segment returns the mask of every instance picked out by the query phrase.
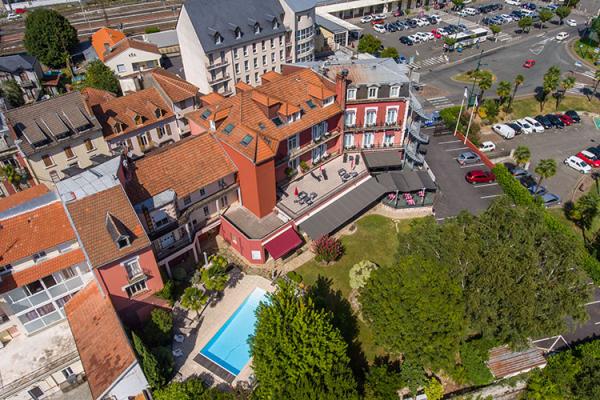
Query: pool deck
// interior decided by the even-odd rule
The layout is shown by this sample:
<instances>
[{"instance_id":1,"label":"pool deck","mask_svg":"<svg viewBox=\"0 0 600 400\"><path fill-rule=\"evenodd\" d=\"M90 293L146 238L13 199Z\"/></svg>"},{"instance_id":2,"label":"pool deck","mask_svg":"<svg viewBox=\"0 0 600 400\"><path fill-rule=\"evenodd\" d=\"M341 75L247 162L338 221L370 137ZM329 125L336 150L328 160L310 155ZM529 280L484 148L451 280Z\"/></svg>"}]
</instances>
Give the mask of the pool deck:
<instances>
[{"instance_id":1,"label":"pool deck","mask_svg":"<svg viewBox=\"0 0 600 400\"><path fill-rule=\"evenodd\" d=\"M255 275L240 275L241 277L233 277L230 286L226 288L220 301L213 305L207 307L200 316L176 307L175 330L185 336L184 343L173 343L173 349L179 349L183 350L183 356L175 358L175 369L178 380L184 380L191 376L199 376L213 384L228 383L221 378L194 360L201 350L219 330L222 326L255 288L259 287L268 292L273 292L275 288L268 279ZM248 381L252 371L250 363L244 367L231 384L235 386L238 381Z\"/></svg>"}]
</instances>

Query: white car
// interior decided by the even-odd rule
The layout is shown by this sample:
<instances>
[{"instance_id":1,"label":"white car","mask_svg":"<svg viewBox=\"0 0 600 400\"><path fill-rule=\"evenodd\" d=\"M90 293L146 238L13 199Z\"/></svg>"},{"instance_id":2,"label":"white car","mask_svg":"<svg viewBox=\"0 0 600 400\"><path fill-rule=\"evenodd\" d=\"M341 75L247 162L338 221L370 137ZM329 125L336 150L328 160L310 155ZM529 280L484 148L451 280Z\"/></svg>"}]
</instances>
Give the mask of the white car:
<instances>
[{"instance_id":1,"label":"white car","mask_svg":"<svg viewBox=\"0 0 600 400\"><path fill-rule=\"evenodd\" d=\"M415 19L417 26L422 27L427 25L428 24L424 22L423 19Z\"/></svg>"},{"instance_id":2,"label":"white car","mask_svg":"<svg viewBox=\"0 0 600 400\"><path fill-rule=\"evenodd\" d=\"M511 15L505 14L501 14L500 17L507 23L513 22L514 20Z\"/></svg>"},{"instance_id":3,"label":"white car","mask_svg":"<svg viewBox=\"0 0 600 400\"><path fill-rule=\"evenodd\" d=\"M515 130L508 126L509 125L501 124L496 124L492 126L492 130L507 140L515 137Z\"/></svg>"},{"instance_id":4,"label":"white car","mask_svg":"<svg viewBox=\"0 0 600 400\"><path fill-rule=\"evenodd\" d=\"M469 8L465 8L464 11L467 15L472 16L476 15L478 11L473 8L467 7Z\"/></svg>"},{"instance_id":5,"label":"white car","mask_svg":"<svg viewBox=\"0 0 600 400\"><path fill-rule=\"evenodd\" d=\"M432 34L434 33L428 32L424 32L424 34L427 40L434 40L435 38L436 37Z\"/></svg>"},{"instance_id":6,"label":"white car","mask_svg":"<svg viewBox=\"0 0 600 400\"><path fill-rule=\"evenodd\" d=\"M545 130L543 126L538 121L533 118L529 117L526 117L522 120L524 120L532 127L533 131L537 133L541 133Z\"/></svg>"},{"instance_id":7,"label":"white car","mask_svg":"<svg viewBox=\"0 0 600 400\"><path fill-rule=\"evenodd\" d=\"M577 26L577 21L573 19L567 19L565 22L568 26L575 27Z\"/></svg>"},{"instance_id":8,"label":"white car","mask_svg":"<svg viewBox=\"0 0 600 400\"><path fill-rule=\"evenodd\" d=\"M505 0L505 3L509 5L521 6L521 1L519 0Z\"/></svg>"},{"instance_id":9,"label":"white car","mask_svg":"<svg viewBox=\"0 0 600 400\"><path fill-rule=\"evenodd\" d=\"M415 34L411 35L409 35L408 38L415 43L421 43L423 41L421 37Z\"/></svg>"},{"instance_id":10,"label":"white car","mask_svg":"<svg viewBox=\"0 0 600 400\"><path fill-rule=\"evenodd\" d=\"M580 158L576 156L571 156L565 160L564 163L568 166L583 174L591 173L592 167Z\"/></svg>"},{"instance_id":11,"label":"white car","mask_svg":"<svg viewBox=\"0 0 600 400\"><path fill-rule=\"evenodd\" d=\"M462 11L457 12L457 16L458 15L462 17L467 17L468 15L466 11L464 10L460 10Z\"/></svg>"},{"instance_id":12,"label":"white car","mask_svg":"<svg viewBox=\"0 0 600 400\"><path fill-rule=\"evenodd\" d=\"M483 152L491 152L495 151L496 147L496 146L493 142L489 141L485 141L480 145L479 150Z\"/></svg>"},{"instance_id":13,"label":"white car","mask_svg":"<svg viewBox=\"0 0 600 400\"><path fill-rule=\"evenodd\" d=\"M424 26L430 25L431 24L429 20L426 18L420 18L420 22L421 20L424 24Z\"/></svg>"},{"instance_id":14,"label":"white car","mask_svg":"<svg viewBox=\"0 0 600 400\"><path fill-rule=\"evenodd\" d=\"M520 119L520 120L513 121L522 128L524 134L528 134L533 133L533 129L529 123L523 119Z\"/></svg>"},{"instance_id":15,"label":"white car","mask_svg":"<svg viewBox=\"0 0 600 400\"><path fill-rule=\"evenodd\" d=\"M438 23L443 19L438 15L436 14L433 14L428 17L431 18L436 19Z\"/></svg>"},{"instance_id":16,"label":"white car","mask_svg":"<svg viewBox=\"0 0 600 400\"><path fill-rule=\"evenodd\" d=\"M373 15L374 20L375 19L386 19L386 15L382 13L383 14L379 14Z\"/></svg>"},{"instance_id":17,"label":"white car","mask_svg":"<svg viewBox=\"0 0 600 400\"><path fill-rule=\"evenodd\" d=\"M417 36L424 42L429 40L429 38L427 34L423 32L418 32L414 34Z\"/></svg>"},{"instance_id":18,"label":"white car","mask_svg":"<svg viewBox=\"0 0 600 400\"><path fill-rule=\"evenodd\" d=\"M555 39L560 42L568 38L569 36L570 35L566 32L561 32L556 35Z\"/></svg>"},{"instance_id":19,"label":"white car","mask_svg":"<svg viewBox=\"0 0 600 400\"><path fill-rule=\"evenodd\" d=\"M371 15L365 15L367 16L363 16L360 20L361 23L367 23L373 20L373 16Z\"/></svg>"},{"instance_id":20,"label":"white car","mask_svg":"<svg viewBox=\"0 0 600 400\"><path fill-rule=\"evenodd\" d=\"M21 18L21 15L17 14L13 12L9 12L6 17L8 21L16 20Z\"/></svg>"},{"instance_id":21,"label":"white car","mask_svg":"<svg viewBox=\"0 0 600 400\"><path fill-rule=\"evenodd\" d=\"M377 32L381 33L385 33L386 31L385 26L381 24L375 24L373 27L373 29Z\"/></svg>"}]
</instances>

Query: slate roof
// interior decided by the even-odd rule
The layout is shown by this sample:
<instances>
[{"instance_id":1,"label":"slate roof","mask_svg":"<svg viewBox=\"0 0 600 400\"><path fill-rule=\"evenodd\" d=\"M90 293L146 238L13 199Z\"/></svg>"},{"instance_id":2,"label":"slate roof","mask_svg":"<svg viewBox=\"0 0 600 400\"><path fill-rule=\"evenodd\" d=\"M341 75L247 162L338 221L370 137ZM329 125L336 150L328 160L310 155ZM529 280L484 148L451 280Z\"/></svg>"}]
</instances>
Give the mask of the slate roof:
<instances>
[{"instance_id":1,"label":"slate roof","mask_svg":"<svg viewBox=\"0 0 600 400\"><path fill-rule=\"evenodd\" d=\"M100 398L114 383L121 375L137 361L129 341L109 298L103 296L95 282L91 282L81 290L65 305L65 310L74 339L86 376L89 387L94 399Z\"/></svg>"},{"instance_id":2,"label":"slate roof","mask_svg":"<svg viewBox=\"0 0 600 400\"><path fill-rule=\"evenodd\" d=\"M300 12L309 10L315 7L317 3L317 0L284 0L288 5L294 12Z\"/></svg>"},{"instance_id":3,"label":"slate roof","mask_svg":"<svg viewBox=\"0 0 600 400\"><path fill-rule=\"evenodd\" d=\"M118 185L109 189L87 196L82 199L67 203L67 208L86 251L92 267L100 267L114 261L148 247L150 243L138 218L122 187ZM130 232L130 245L119 250L106 225L107 214L111 214L112 221L117 220L119 225Z\"/></svg>"},{"instance_id":4,"label":"slate roof","mask_svg":"<svg viewBox=\"0 0 600 400\"><path fill-rule=\"evenodd\" d=\"M59 140L61 147L70 142L64 138L75 139L95 133L100 127L98 120L87 108L84 97L78 90L46 100L6 111L6 119L14 139L22 140L20 147L27 156L36 153L39 149L58 144Z\"/></svg>"},{"instance_id":5,"label":"slate roof","mask_svg":"<svg viewBox=\"0 0 600 400\"><path fill-rule=\"evenodd\" d=\"M187 13L202 46L205 52L209 52L243 44L258 41L276 34L283 34L285 30L283 23L284 10L278 0L186 0L183 7ZM242 30L242 39L236 39L235 30L238 26ZM259 34L254 33L254 23L259 23L262 28ZM219 44L215 43L215 33L221 34L223 41ZM279 28L274 31L272 22L275 17L279 23Z\"/></svg>"},{"instance_id":6,"label":"slate roof","mask_svg":"<svg viewBox=\"0 0 600 400\"><path fill-rule=\"evenodd\" d=\"M179 198L186 196L236 171L234 164L225 153L220 144L209 133L204 135L187 138L179 142L158 149L132 164L131 171L132 179L127 183L126 190L129 197L134 205L170 189L174 190Z\"/></svg>"},{"instance_id":7,"label":"slate roof","mask_svg":"<svg viewBox=\"0 0 600 400\"><path fill-rule=\"evenodd\" d=\"M322 62L309 62L300 64L310 67L315 70L326 69L324 72L330 79L334 79L336 74L344 70L348 71L348 79L350 82L349 86L369 85L373 84L377 85L386 84L406 84L406 92L408 89L408 80L409 68L404 64L399 64L390 58L379 58L375 59L330 60L325 64Z\"/></svg>"},{"instance_id":8,"label":"slate roof","mask_svg":"<svg viewBox=\"0 0 600 400\"><path fill-rule=\"evenodd\" d=\"M25 54L17 54L15 55L9 55L0 57L0 71L7 72L13 74L17 73L23 70L32 71L34 67L38 60L33 56Z\"/></svg>"}]
</instances>

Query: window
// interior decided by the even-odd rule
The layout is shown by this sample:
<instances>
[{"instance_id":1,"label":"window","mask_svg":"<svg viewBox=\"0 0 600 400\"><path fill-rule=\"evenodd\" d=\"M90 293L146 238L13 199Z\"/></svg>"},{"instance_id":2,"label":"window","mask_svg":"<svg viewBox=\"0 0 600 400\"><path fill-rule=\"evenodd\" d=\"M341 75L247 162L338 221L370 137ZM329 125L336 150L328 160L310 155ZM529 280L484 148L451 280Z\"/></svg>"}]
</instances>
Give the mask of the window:
<instances>
[{"instance_id":1,"label":"window","mask_svg":"<svg viewBox=\"0 0 600 400\"><path fill-rule=\"evenodd\" d=\"M266 47L266 41L264 40L262 40L261 45L262 50L265 51Z\"/></svg>"},{"instance_id":2,"label":"window","mask_svg":"<svg viewBox=\"0 0 600 400\"><path fill-rule=\"evenodd\" d=\"M206 195L205 188L201 188L199 191L200 196L203 197Z\"/></svg>"},{"instance_id":3,"label":"window","mask_svg":"<svg viewBox=\"0 0 600 400\"><path fill-rule=\"evenodd\" d=\"M204 206L203 209L204 216L209 216L210 212L210 211L208 206Z\"/></svg>"},{"instance_id":4,"label":"window","mask_svg":"<svg viewBox=\"0 0 600 400\"><path fill-rule=\"evenodd\" d=\"M363 134L363 147L364 147L368 148L373 146L374 142L374 133L370 132L367 132Z\"/></svg>"},{"instance_id":5,"label":"window","mask_svg":"<svg viewBox=\"0 0 600 400\"><path fill-rule=\"evenodd\" d=\"M369 88L368 89L368 99L377 98L378 90L378 88L376 87L371 87Z\"/></svg>"},{"instance_id":6,"label":"window","mask_svg":"<svg viewBox=\"0 0 600 400\"><path fill-rule=\"evenodd\" d=\"M163 126L161 126L156 129L157 133L157 136L160 140L165 134L165 130Z\"/></svg>"},{"instance_id":7,"label":"window","mask_svg":"<svg viewBox=\"0 0 600 400\"><path fill-rule=\"evenodd\" d=\"M299 164L299 158L295 157L297 158L293 158L288 161L288 167L292 169L292 170L296 170L298 168Z\"/></svg>"},{"instance_id":8,"label":"window","mask_svg":"<svg viewBox=\"0 0 600 400\"><path fill-rule=\"evenodd\" d=\"M256 84L260 83L259 82L259 76L258 72L255 72L254 79Z\"/></svg>"},{"instance_id":9,"label":"window","mask_svg":"<svg viewBox=\"0 0 600 400\"><path fill-rule=\"evenodd\" d=\"M266 55L263 55L262 58L262 62L263 66L267 64L267 59Z\"/></svg>"},{"instance_id":10,"label":"window","mask_svg":"<svg viewBox=\"0 0 600 400\"><path fill-rule=\"evenodd\" d=\"M277 30L279 27L279 23L277 19L274 19L272 22L272 28L273 30Z\"/></svg>"},{"instance_id":11,"label":"window","mask_svg":"<svg viewBox=\"0 0 600 400\"><path fill-rule=\"evenodd\" d=\"M217 31L214 36L214 41L217 45L222 43L223 42L223 38Z\"/></svg>"},{"instance_id":12,"label":"window","mask_svg":"<svg viewBox=\"0 0 600 400\"><path fill-rule=\"evenodd\" d=\"M349 89L347 89L347 100L354 100L356 99L357 89L353 88Z\"/></svg>"},{"instance_id":13,"label":"window","mask_svg":"<svg viewBox=\"0 0 600 400\"><path fill-rule=\"evenodd\" d=\"M253 59L253 64L254 68L257 68L258 66L258 59L256 58Z\"/></svg>"},{"instance_id":14,"label":"window","mask_svg":"<svg viewBox=\"0 0 600 400\"><path fill-rule=\"evenodd\" d=\"M376 113L377 115L376 109L368 109L367 111L366 109L365 126L375 126L376 124Z\"/></svg>"},{"instance_id":15,"label":"window","mask_svg":"<svg viewBox=\"0 0 600 400\"><path fill-rule=\"evenodd\" d=\"M387 108L386 119L386 124L388 125L392 125L397 123L398 115L398 109L396 108L389 108L388 110Z\"/></svg>"},{"instance_id":16,"label":"window","mask_svg":"<svg viewBox=\"0 0 600 400\"><path fill-rule=\"evenodd\" d=\"M135 278L141 274L142 274L142 270L140 265L137 259L136 259L124 262L124 265L128 275L129 279Z\"/></svg>"},{"instance_id":17,"label":"window","mask_svg":"<svg viewBox=\"0 0 600 400\"><path fill-rule=\"evenodd\" d=\"M42 160L46 168L53 167L55 164L51 156L47 155L43 155L42 158Z\"/></svg>"},{"instance_id":18,"label":"window","mask_svg":"<svg viewBox=\"0 0 600 400\"><path fill-rule=\"evenodd\" d=\"M158 108L156 108L154 112L155 118L159 119L164 116L164 113L162 109Z\"/></svg>"},{"instance_id":19,"label":"window","mask_svg":"<svg viewBox=\"0 0 600 400\"><path fill-rule=\"evenodd\" d=\"M344 137L344 147L347 148L352 148L354 145L354 135L352 134L345 134Z\"/></svg>"},{"instance_id":20,"label":"window","mask_svg":"<svg viewBox=\"0 0 600 400\"><path fill-rule=\"evenodd\" d=\"M52 181L53 182L55 183L60 181L60 178L57 172L55 171L50 171L50 174L49 174Z\"/></svg>"},{"instance_id":21,"label":"window","mask_svg":"<svg viewBox=\"0 0 600 400\"><path fill-rule=\"evenodd\" d=\"M71 279L77 275L76 271L71 267L69 267L59 271L59 275L65 280Z\"/></svg>"},{"instance_id":22,"label":"window","mask_svg":"<svg viewBox=\"0 0 600 400\"><path fill-rule=\"evenodd\" d=\"M308 38L312 36L314 30L312 26L304 29L302 29L296 32L296 39L299 40L303 40Z\"/></svg>"},{"instance_id":23,"label":"window","mask_svg":"<svg viewBox=\"0 0 600 400\"><path fill-rule=\"evenodd\" d=\"M255 35L257 35L261 33L261 29L260 24L256 23L254 26L254 31Z\"/></svg>"},{"instance_id":24,"label":"window","mask_svg":"<svg viewBox=\"0 0 600 400\"><path fill-rule=\"evenodd\" d=\"M228 198L227 196L223 196L223 198L222 196L220 200L221 202L221 207L227 207L228 205Z\"/></svg>"},{"instance_id":25,"label":"window","mask_svg":"<svg viewBox=\"0 0 600 400\"><path fill-rule=\"evenodd\" d=\"M3 275L9 273L13 270L13 266L10 264L6 264L8 265L0 266L0 275Z\"/></svg>"},{"instance_id":26,"label":"window","mask_svg":"<svg viewBox=\"0 0 600 400\"><path fill-rule=\"evenodd\" d=\"M240 28L238 26L235 30L235 38L237 39L241 39L242 37L242 32Z\"/></svg>"},{"instance_id":27,"label":"window","mask_svg":"<svg viewBox=\"0 0 600 400\"><path fill-rule=\"evenodd\" d=\"M279 39L279 45L282 46L283 46L284 42L284 36L280 36Z\"/></svg>"},{"instance_id":28,"label":"window","mask_svg":"<svg viewBox=\"0 0 600 400\"><path fill-rule=\"evenodd\" d=\"M89 139L85 139L84 142L87 153L88 152L94 151L95 149L93 142Z\"/></svg>"},{"instance_id":29,"label":"window","mask_svg":"<svg viewBox=\"0 0 600 400\"><path fill-rule=\"evenodd\" d=\"M345 126L348 127L354 127L356 124L356 110L347 110L345 113Z\"/></svg>"},{"instance_id":30,"label":"window","mask_svg":"<svg viewBox=\"0 0 600 400\"><path fill-rule=\"evenodd\" d=\"M240 73L240 67L239 63L235 63L235 73L238 74Z\"/></svg>"},{"instance_id":31,"label":"window","mask_svg":"<svg viewBox=\"0 0 600 400\"><path fill-rule=\"evenodd\" d=\"M66 157L67 159L71 159L75 157L75 154L73 152L71 147L69 146L68 146L63 149Z\"/></svg>"},{"instance_id":32,"label":"window","mask_svg":"<svg viewBox=\"0 0 600 400\"><path fill-rule=\"evenodd\" d=\"M243 54L244 56L248 56L248 46L244 46L243 50Z\"/></svg>"},{"instance_id":33,"label":"window","mask_svg":"<svg viewBox=\"0 0 600 400\"><path fill-rule=\"evenodd\" d=\"M225 179L221 178L218 182L218 186L222 189L226 187L227 185Z\"/></svg>"},{"instance_id":34,"label":"window","mask_svg":"<svg viewBox=\"0 0 600 400\"><path fill-rule=\"evenodd\" d=\"M250 84L250 75L246 75L245 78L245 82L248 84Z\"/></svg>"},{"instance_id":35,"label":"window","mask_svg":"<svg viewBox=\"0 0 600 400\"><path fill-rule=\"evenodd\" d=\"M28 389L28 394L30 395L33 400L37 400L41 398L43 395L43 391L37 386L36 386L29 390Z\"/></svg>"},{"instance_id":36,"label":"window","mask_svg":"<svg viewBox=\"0 0 600 400\"><path fill-rule=\"evenodd\" d=\"M392 146L394 143L394 135L392 134L386 134L385 136L384 134L383 143L384 147L387 146Z\"/></svg>"},{"instance_id":37,"label":"window","mask_svg":"<svg viewBox=\"0 0 600 400\"><path fill-rule=\"evenodd\" d=\"M312 138L315 142L316 141L320 140L322 135L327 131L327 123L326 121L318 124L312 127Z\"/></svg>"},{"instance_id":38,"label":"window","mask_svg":"<svg viewBox=\"0 0 600 400\"><path fill-rule=\"evenodd\" d=\"M271 49L274 49L275 47L275 40L274 38L270 40L271 45Z\"/></svg>"},{"instance_id":39,"label":"window","mask_svg":"<svg viewBox=\"0 0 600 400\"><path fill-rule=\"evenodd\" d=\"M275 63L275 53L271 53L271 63Z\"/></svg>"},{"instance_id":40,"label":"window","mask_svg":"<svg viewBox=\"0 0 600 400\"><path fill-rule=\"evenodd\" d=\"M44 285L48 288L55 286L57 283L53 275L49 275L47 276L42 278L42 281Z\"/></svg>"},{"instance_id":41,"label":"window","mask_svg":"<svg viewBox=\"0 0 600 400\"><path fill-rule=\"evenodd\" d=\"M253 53L255 54L257 51L257 44L255 43L252 44Z\"/></svg>"},{"instance_id":42,"label":"window","mask_svg":"<svg viewBox=\"0 0 600 400\"><path fill-rule=\"evenodd\" d=\"M183 197L182 201L183 201L184 206L186 206L190 204L191 204L191 198L188 194L187 196Z\"/></svg>"},{"instance_id":43,"label":"window","mask_svg":"<svg viewBox=\"0 0 600 400\"><path fill-rule=\"evenodd\" d=\"M234 57L235 59L239 59L239 48L235 48L237 49L234 49Z\"/></svg>"},{"instance_id":44,"label":"window","mask_svg":"<svg viewBox=\"0 0 600 400\"><path fill-rule=\"evenodd\" d=\"M132 297L142 292L147 290L146 280L142 280L126 288L126 291L129 297Z\"/></svg>"},{"instance_id":45,"label":"window","mask_svg":"<svg viewBox=\"0 0 600 400\"><path fill-rule=\"evenodd\" d=\"M297 148L298 146L298 136L297 134L293 136L288 138L288 152L290 152Z\"/></svg>"},{"instance_id":46,"label":"window","mask_svg":"<svg viewBox=\"0 0 600 400\"><path fill-rule=\"evenodd\" d=\"M128 236L123 236L119 238L118 237L117 244L118 249L122 249L129 246L130 245L130 241Z\"/></svg>"},{"instance_id":47,"label":"window","mask_svg":"<svg viewBox=\"0 0 600 400\"><path fill-rule=\"evenodd\" d=\"M65 379L69 379L74 374L73 370L69 367L65 368L66 369L61 370L62 373L65 378Z\"/></svg>"},{"instance_id":48,"label":"window","mask_svg":"<svg viewBox=\"0 0 600 400\"><path fill-rule=\"evenodd\" d=\"M325 107L330 105L334 103L334 96L330 96L324 100L323 106Z\"/></svg>"},{"instance_id":49,"label":"window","mask_svg":"<svg viewBox=\"0 0 600 400\"><path fill-rule=\"evenodd\" d=\"M279 57L280 55L280 60L283 60L284 58L284 51L282 48L280 51Z\"/></svg>"},{"instance_id":50,"label":"window","mask_svg":"<svg viewBox=\"0 0 600 400\"><path fill-rule=\"evenodd\" d=\"M299 54L305 53L312 50L313 46L311 42L309 41L310 42L301 43L296 45L296 53Z\"/></svg>"},{"instance_id":51,"label":"window","mask_svg":"<svg viewBox=\"0 0 600 400\"><path fill-rule=\"evenodd\" d=\"M120 73L124 73L126 72L126 68L124 64L118 64L117 67L117 72Z\"/></svg>"},{"instance_id":52,"label":"window","mask_svg":"<svg viewBox=\"0 0 600 400\"><path fill-rule=\"evenodd\" d=\"M400 87L398 86L392 86L390 89L390 97L399 97L400 89Z\"/></svg>"},{"instance_id":53,"label":"window","mask_svg":"<svg viewBox=\"0 0 600 400\"><path fill-rule=\"evenodd\" d=\"M59 308L63 309L65 305L72 297L73 296L69 294L65 296L56 300L56 304L57 304Z\"/></svg>"},{"instance_id":54,"label":"window","mask_svg":"<svg viewBox=\"0 0 600 400\"><path fill-rule=\"evenodd\" d=\"M33 259L35 263L39 263L37 262L42 261L47 257L47 255L45 251L41 251L33 255Z\"/></svg>"},{"instance_id":55,"label":"window","mask_svg":"<svg viewBox=\"0 0 600 400\"><path fill-rule=\"evenodd\" d=\"M248 60L245 60L244 63L244 70L247 71L249 70L249 64Z\"/></svg>"},{"instance_id":56,"label":"window","mask_svg":"<svg viewBox=\"0 0 600 400\"><path fill-rule=\"evenodd\" d=\"M321 158L326 152L326 146L325 144L321 144L313 149L312 152L312 162L313 164L318 163L321 159Z\"/></svg>"},{"instance_id":57,"label":"window","mask_svg":"<svg viewBox=\"0 0 600 400\"><path fill-rule=\"evenodd\" d=\"M141 134L143 135L137 136L140 146L148 146L149 142L149 141L146 134Z\"/></svg>"}]
</instances>

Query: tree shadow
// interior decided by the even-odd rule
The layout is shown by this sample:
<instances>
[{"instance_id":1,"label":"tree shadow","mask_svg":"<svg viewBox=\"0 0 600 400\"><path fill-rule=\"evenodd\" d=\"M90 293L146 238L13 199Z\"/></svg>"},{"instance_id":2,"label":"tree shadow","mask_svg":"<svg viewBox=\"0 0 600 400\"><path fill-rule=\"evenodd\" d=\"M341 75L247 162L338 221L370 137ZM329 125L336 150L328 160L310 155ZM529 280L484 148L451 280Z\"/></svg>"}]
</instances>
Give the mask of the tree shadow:
<instances>
[{"instance_id":1,"label":"tree shadow","mask_svg":"<svg viewBox=\"0 0 600 400\"><path fill-rule=\"evenodd\" d=\"M359 330L358 321L349 301L345 298L340 290L335 290L332 288L333 280L320 275L308 291L308 295L313 301L316 308L330 312L333 326L337 328L346 342L348 346L347 352L350 359L350 365L359 386L362 389L368 367L368 362L362 349L362 343L358 340Z\"/></svg>"}]
</instances>

